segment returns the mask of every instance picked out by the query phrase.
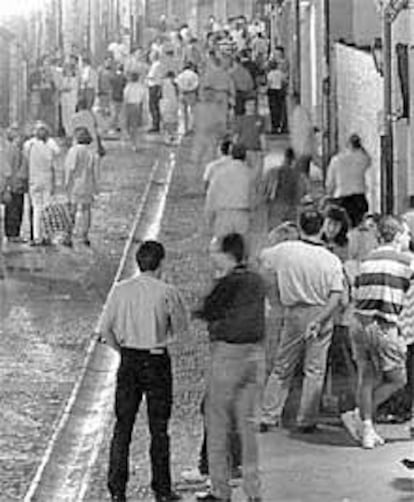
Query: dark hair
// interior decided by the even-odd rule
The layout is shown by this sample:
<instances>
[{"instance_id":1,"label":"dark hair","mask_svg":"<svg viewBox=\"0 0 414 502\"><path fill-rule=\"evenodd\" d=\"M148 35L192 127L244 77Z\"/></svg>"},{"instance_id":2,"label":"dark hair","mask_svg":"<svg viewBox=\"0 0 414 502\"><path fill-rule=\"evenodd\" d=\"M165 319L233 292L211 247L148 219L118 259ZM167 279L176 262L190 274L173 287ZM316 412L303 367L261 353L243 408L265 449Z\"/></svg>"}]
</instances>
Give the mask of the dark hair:
<instances>
[{"instance_id":1,"label":"dark hair","mask_svg":"<svg viewBox=\"0 0 414 502\"><path fill-rule=\"evenodd\" d=\"M289 161L290 162L294 161L295 157L295 155L294 151L292 147L287 147L284 153L285 160Z\"/></svg>"},{"instance_id":2,"label":"dark hair","mask_svg":"<svg viewBox=\"0 0 414 502\"><path fill-rule=\"evenodd\" d=\"M175 72L171 70L166 73L166 78L175 78Z\"/></svg>"},{"instance_id":3,"label":"dark hair","mask_svg":"<svg viewBox=\"0 0 414 502\"><path fill-rule=\"evenodd\" d=\"M220 150L223 155L229 155L231 149L232 143L233 142L229 139L227 138L222 141L220 146Z\"/></svg>"},{"instance_id":4,"label":"dark hair","mask_svg":"<svg viewBox=\"0 0 414 502\"><path fill-rule=\"evenodd\" d=\"M307 208L302 211L299 216L299 226L301 230L304 234L309 236L313 236L317 235L320 231L322 227L324 219L322 214L316 209L311 208Z\"/></svg>"},{"instance_id":5,"label":"dark hair","mask_svg":"<svg viewBox=\"0 0 414 502\"><path fill-rule=\"evenodd\" d=\"M360 149L362 146L362 144L360 136L356 134L352 134L349 139L349 143L353 149Z\"/></svg>"},{"instance_id":6,"label":"dark hair","mask_svg":"<svg viewBox=\"0 0 414 502\"><path fill-rule=\"evenodd\" d=\"M334 244L342 247L346 245L348 241L347 235L350 227L350 222L349 217L345 209L339 206L335 205L329 205L325 212L325 218L329 218L334 221L339 222L341 226L340 230L337 235L333 240ZM327 240L325 236L322 236L323 240Z\"/></svg>"},{"instance_id":7,"label":"dark hair","mask_svg":"<svg viewBox=\"0 0 414 502\"><path fill-rule=\"evenodd\" d=\"M232 150L232 155L233 159L242 161L246 160L246 149L245 145L241 143L238 143L233 145Z\"/></svg>"},{"instance_id":8,"label":"dark hair","mask_svg":"<svg viewBox=\"0 0 414 502\"><path fill-rule=\"evenodd\" d=\"M91 65L91 61L89 57L84 57L82 61L84 64Z\"/></svg>"},{"instance_id":9,"label":"dark hair","mask_svg":"<svg viewBox=\"0 0 414 502\"><path fill-rule=\"evenodd\" d=\"M89 131L86 127L79 127L75 129L74 134L76 138L77 143L83 145L87 145L91 144L93 140Z\"/></svg>"},{"instance_id":10,"label":"dark hair","mask_svg":"<svg viewBox=\"0 0 414 502\"><path fill-rule=\"evenodd\" d=\"M392 215L383 215L380 219L377 225L379 235L384 243L391 243L395 238L397 234L403 232L403 226L400 218Z\"/></svg>"},{"instance_id":11,"label":"dark hair","mask_svg":"<svg viewBox=\"0 0 414 502\"><path fill-rule=\"evenodd\" d=\"M135 72L132 72L130 76L131 83L132 82L138 82L139 80L139 73Z\"/></svg>"},{"instance_id":12,"label":"dark hair","mask_svg":"<svg viewBox=\"0 0 414 502\"><path fill-rule=\"evenodd\" d=\"M278 45L278 46L275 47L275 51L276 50L280 52L284 55L285 54L285 50L283 46Z\"/></svg>"},{"instance_id":13,"label":"dark hair","mask_svg":"<svg viewBox=\"0 0 414 502\"><path fill-rule=\"evenodd\" d=\"M245 257L245 244L242 235L236 233L232 233L227 235L222 239L221 246L221 250L223 253L231 255L235 259L237 263L241 263Z\"/></svg>"},{"instance_id":14,"label":"dark hair","mask_svg":"<svg viewBox=\"0 0 414 502\"><path fill-rule=\"evenodd\" d=\"M81 97L78 101L76 108L76 111L83 110L89 109L88 108L88 102L86 98L85 97Z\"/></svg>"},{"instance_id":15,"label":"dark hair","mask_svg":"<svg viewBox=\"0 0 414 502\"><path fill-rule=\"evenodd\" d=\"M139 248L136 254L136 260L138 265L141 272L150 271L154 271L158 269L162 261L165 257L165 250L162 244L156 241L149 240L142 243Z\"/></svg>"},{"instance_id":16,"label":"dark hair","mask_svg":"<svg viewBox=\"0 0 414 502\"><path fill-rule=\"evenodd\" d=\"M299 104L300 102L300 94L296 91L292 94L292 98L294 102Z\"/></svg>"}]
</instances>

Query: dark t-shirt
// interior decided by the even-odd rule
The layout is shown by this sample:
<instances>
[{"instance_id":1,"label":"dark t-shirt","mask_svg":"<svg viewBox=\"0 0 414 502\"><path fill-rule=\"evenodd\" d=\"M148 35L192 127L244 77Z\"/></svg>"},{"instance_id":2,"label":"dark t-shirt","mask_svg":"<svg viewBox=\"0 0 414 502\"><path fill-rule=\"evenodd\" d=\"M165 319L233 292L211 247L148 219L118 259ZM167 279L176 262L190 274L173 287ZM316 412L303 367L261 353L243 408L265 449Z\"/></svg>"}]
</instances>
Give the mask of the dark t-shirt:
<instances>
[{"instance_id":1,"label":"dark t-shirt","mask_svg":"<svg viewBox=\"0 0 414 502\"><path fill-rule=\"evenodd\" d=\"M124 74L121 74L118 73L114 74L111 80L112 90L112 98L114 101L121 102L123 101L123 92L125 87L127 83L127 79Z\"/></svg>"},{"instance_id":2,"label":"dark t-shirt","mask_svg":"<svg viewBox=\"0 0 414 502\"><path fill-rule=\"evenodd\" d=\"M238 344L251 343L257 343L263 340L265 335L265 285L261 276L243 266L238 266L226 276L218 280L212 291L205 299L202 309L197 313L199 317L207 321L211 341L221 341Z\"/></svg>"},{"instance_id":3,"label":"dark t-shirt","mask_svg":"<svg viewBox=\"0 0 414 502\"><path fill-rule=\"evenodd\" d=\"M238 136L238 142L244 144L247 150L254 150L256 151L261 150L260 136L265 133L265 121L263 117L255 114L256 115L245 115L240 117L237 123L235 128L235 132Z\"/></svg>"}]
</instances>

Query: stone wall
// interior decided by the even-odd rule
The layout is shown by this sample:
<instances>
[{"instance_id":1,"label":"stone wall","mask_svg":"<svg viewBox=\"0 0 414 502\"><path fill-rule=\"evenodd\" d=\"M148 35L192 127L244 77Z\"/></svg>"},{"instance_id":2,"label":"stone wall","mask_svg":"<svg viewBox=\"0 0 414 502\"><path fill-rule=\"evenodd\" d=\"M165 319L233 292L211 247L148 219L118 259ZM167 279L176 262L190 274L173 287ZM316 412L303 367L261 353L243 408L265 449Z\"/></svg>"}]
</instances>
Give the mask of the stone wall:
<instances>
[{"instance_id":1,"label":"stone wall","mask_svg":"<svg viewBox=\"0 0 414 502\"><path fill-rule=\"evenodd\" d=\"M365 146L372 158L372 165L367 178L369 193L370 211L380 211L380 126L383 97L383 84L382 79L377 72L371 54L357 49L340 44L335 44L336 78L337 83L336 88L338 135L339 148L343 147L350 134L355 133L360 135Z\"/></svg>"}]
</instances>

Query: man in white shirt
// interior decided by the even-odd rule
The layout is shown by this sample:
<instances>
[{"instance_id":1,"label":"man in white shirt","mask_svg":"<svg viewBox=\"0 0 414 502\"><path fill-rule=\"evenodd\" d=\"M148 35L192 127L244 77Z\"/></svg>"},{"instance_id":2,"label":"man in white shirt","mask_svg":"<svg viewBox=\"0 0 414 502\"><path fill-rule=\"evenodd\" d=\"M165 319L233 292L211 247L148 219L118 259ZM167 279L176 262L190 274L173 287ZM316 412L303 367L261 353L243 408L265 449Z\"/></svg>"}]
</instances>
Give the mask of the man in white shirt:
<instances>
[{"instance_id":1,"label":"man in white shirt","mask_svg":"<svg viewBox=\"0 0 414 502\"><path fill-rule=\"evenodd\" d=\"M28 161L29 173L29 192L31 203L33 210L33 238L32 245L42 245L47 244L47 239L42 233L41 220L42 212L48 204L55 189L55 164L56 158L60 151L59 147L53 139L49 137L49 128L44 122L37 122L35 129L35 137L27 141L24 146L24 153Z\"/></svg>"},{"instance_id":2,"label":"man in white shirt","mask_svg":"<svg viewBox=\"0 0 414 502\"><path fill-rule=\"evenodd\" d=\"M184 68L184 70L177 76L176 81L180 94L183 110L185 134L189 134L193 127L193 112L197 99L197 92L199 85L199 78L197 74L193 69L192 63L188 63Z\"/></svg>"},{"instance_id":3,"label":"man in white shirt","mask_svg":"<svg viewBox=\"0 0 414 502\"><path fill-rule=\"evenodd\" d=\"M268 92L268 100L273 134L277 134L281 133L284 127L283 120L283 108L285 97L284 87L285 83L285 77L278 63L271 61L270 64L270 70L267 76Z\"/></svg>"},{"instance_id":4,"label":"man in white shirt","mask_svg":"<svg viewBox=\"0 0 414 502\"><path fill-rule=\"evenodd\" d=\"M128 50L127 46L123 43L122 38L120 35L117 40L109 44L108 49L109 52L112 53L115 62L120 64L124 64L125 60L128 56Z\"/></svg>"},{"instance_id":5,"label":"man in white shirt","mask_svg":"<svg viewBox=\"0 0 414 502\"><path fill-rule=\"evenodd\" d=\"M230 149L231 151L232 142L228 139L224 139L220 146L220 154L219 158L207 164L203 175L203 179L206 191L217 173L220 171L221 167L226 165L231 158Z\"/></svg>"},{"instance_id":6,"label":"man in white shirt","mask_svg":"<svg viewBox=\"0 0 414 502\"><path fill-rule=\"evenodd\" d=\"M152 62L147 77L147 83L149 90L149 107L153 123L152 128L148 131L156 133L160 131L161 114L160 109L160 103L162 91L162 81L165 74L164 68L161 62L159 53L154 52L152 56Z\"/></svg>"},{"instance_id":7,"label":"man in white shirt","mask_svg":"<svg viewBox=\"0 0 414 502\"><path fill-rule=\"evenodd\" d=\"M301 402L297 416L298 431L305 433L315 432L326 368L327 355L331 342L333 325L332 316L340 303L343 289L343 276L342 265L339 258L325 248L320 238L323 224L323 217L317 210L311 209L303 211L299 220L301 239L294 241L286 241L262 251L261 262L264 276L271 281L283 308L284 321L277 353L265 390L262 406L261 432L265 432L271 427L280 426L283 409L289 393L290 387L298 367L302 362L304 374Z\"/></svg>"},{"instance_id":8,"label":"man in white shirt","mask_svg":"<svg viewBox=\"0 0 414 502\"><path fill-rule=\"evenodd\" d=\"M247 240L250 227L250 218L251 192L253 180L252 172L246 163L246 150L244 146L240 144L235 144L232 149L232 159L228 159L221 165L219 170L215 175L212 180L207 191L205 210L208 227L212 234L213 238L219 239L230 233L239 233Z\"/></svg>"}]
</instances>

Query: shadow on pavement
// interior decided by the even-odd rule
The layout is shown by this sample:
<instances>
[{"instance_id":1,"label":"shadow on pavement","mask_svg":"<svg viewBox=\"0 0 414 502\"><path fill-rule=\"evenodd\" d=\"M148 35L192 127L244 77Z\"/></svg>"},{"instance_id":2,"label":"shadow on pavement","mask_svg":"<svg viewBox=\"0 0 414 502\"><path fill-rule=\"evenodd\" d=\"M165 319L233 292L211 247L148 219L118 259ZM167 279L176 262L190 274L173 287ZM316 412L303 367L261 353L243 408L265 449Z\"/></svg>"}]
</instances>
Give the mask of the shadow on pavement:
<instances>
[{"instance_id":1,"label":"shadow on pavement","mask_svg":"<svg viewBox=\"0 0 414 502\"><path fill-rule=\"evenodd\" d=\"M343 429L339 428L329 427L331 428L325 427L311 434L305 434L297 432L293 430L290 433L290 437L295 440L311 444L323 445L349 448L350 447L357 446L356 444L348 435Z\"/></svg>"},{"instance_id":2,"label":"shadow on pavement","mask_svg":"<svg viewBox=\"0 0 414 502\"><path fill-rule=\"evenodd\" d=\"M404 478L395 478L391 483L391 485L395 490L406 493L411 493L411 495L409 499L404 498L399 500L401 500L401 502L404 500L413 500L414 492L414 478L406 477Z\"/></svg>"}]
</instances>

